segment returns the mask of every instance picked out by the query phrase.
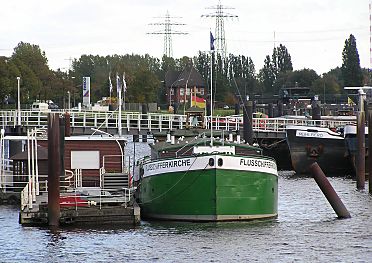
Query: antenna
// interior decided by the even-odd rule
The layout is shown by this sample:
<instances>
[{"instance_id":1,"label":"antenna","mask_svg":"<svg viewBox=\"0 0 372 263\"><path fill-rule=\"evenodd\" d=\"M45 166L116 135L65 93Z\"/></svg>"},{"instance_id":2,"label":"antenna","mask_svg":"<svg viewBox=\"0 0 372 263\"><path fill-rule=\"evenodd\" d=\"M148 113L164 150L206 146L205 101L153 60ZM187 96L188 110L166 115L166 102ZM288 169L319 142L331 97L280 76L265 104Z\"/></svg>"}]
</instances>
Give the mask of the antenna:
<instances>
[{"instance_id":1,"label":"antenna","mask_svg":"<svg viewBox=\"0 0 372 263\"><path fill-rule=\"evenodd\" d=\"M182 26L186 25L182 23L172 22L172 19L177 18L183 18L181 17L172 17L170 16L168 10L165 16L166 17L154 17L157 18L164 19L164 22L152 23L148 24L150 25L159 26L164 26L164 30L151 32L146 34L160 35L164 35L164 53L167 57L171 57L173 56L172 43L172 35L185 35L189 33L178 31L172 31L172 26Z\"/></svg>"},{"instance_id":2,"label":"antenna","mask_svg":"<svg viewBox=\"0 0 372 263\"><path fill-rule=\"evenodd\" d=\"M227 51L225 35L224 22L225 19L232 18L230 19L239 18L237 17L239 16L224 12L224 10L230 9L234 9L235 8L227 7L222 5L220 0L219 0L218 5L210 7L205 8L215 10L214 12L209 14L203 15L200 17L209 17L216 18L215 38L216 42L216 51L223 59L226 57Z\"/></svg>"}]
</instances>

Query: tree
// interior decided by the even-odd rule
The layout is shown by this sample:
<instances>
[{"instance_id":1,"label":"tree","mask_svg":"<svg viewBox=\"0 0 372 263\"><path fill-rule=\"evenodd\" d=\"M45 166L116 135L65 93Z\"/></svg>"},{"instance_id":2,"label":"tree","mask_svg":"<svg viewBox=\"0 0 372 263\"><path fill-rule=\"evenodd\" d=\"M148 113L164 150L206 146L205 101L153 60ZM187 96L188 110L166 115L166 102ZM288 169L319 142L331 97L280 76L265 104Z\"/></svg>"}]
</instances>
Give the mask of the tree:
<instances>
[{"instance_id":1,"label":"tree","mask_svg":"<svg viewBox=\"0 0 372 263\"><path fill-rule=\"evenodd\" d=\"M287 49L284 45L280 44L279 47L274 48L272 58L272 64L276 76L277 78L280 73L288 71L292 71L293 69L291 58L291 57Z\"/></svg>"},{"instance_id":2,"label":"tree","mask_svg":"<svg viewBox=\"0 0 372 263\"><path fill-rule=\"evenodd\" d=\"M259 75L259 79L263 86L264 91L267 92L273 92L273 85L276 78L276 74L274 70L274 68L269 55L267 55L265 59L263 68L260 70Z\"/></svg>"},{"instance_id":3,"label":"tree","mask_svg":"<svg viewBox=\"0 0 372 263\"><path fill-rule=\"evenodd\" d=\"M361 86L363 83L363 76L360 64L359 56L356 44L356 38L351 34L348 39L345 40L345 45L342 54L342 61L343 61L341 69L342 71L342 76L345 86Z\"/></svg>"},{"instance_id":4,"label":"tree","mask_svg":"<svg viewBox=\"0 0 372 263\"><path fill-rule=\"evenodd\" d=\"M312 93L322 95L324 96L325 94L329 96L325 96L328 97L331 95L340 94L342 91L342 89L334 75L328 74L324 74L323 77L318 79L314 81L311 87L311 89ZM324 101L324 98L321 99Z\"/></svg>"},{"instance_id":5,"label":"tree","mask_svg":"<svg viewBox=\"0 0 372 263\"><path fill-rule=\"evenodd\" d=\"M11 59L13 60L17 60L22 62L22 66L25 72L25 67L28 67L28 70L31 70L37 79L38 84L33 87L37 90L29 90L32 97L35 94L40 94L41 90L44 86L48 85L50 78L51 72L49 68L47 59L44 51L42 51L38 45L28 43L20 42L14 49ZM33 97L30 98L32 101Z\"/></svg>"}]
</instances>

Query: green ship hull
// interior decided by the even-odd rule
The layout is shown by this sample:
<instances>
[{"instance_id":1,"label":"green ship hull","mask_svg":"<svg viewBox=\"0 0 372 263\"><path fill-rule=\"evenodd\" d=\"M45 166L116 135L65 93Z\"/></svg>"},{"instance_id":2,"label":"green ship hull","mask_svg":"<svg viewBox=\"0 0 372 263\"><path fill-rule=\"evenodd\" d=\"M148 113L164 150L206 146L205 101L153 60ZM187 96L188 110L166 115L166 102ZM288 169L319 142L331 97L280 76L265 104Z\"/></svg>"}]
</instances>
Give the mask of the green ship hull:
<instances>
[{"instance_id":1,"label":"green ship hull","mask_svg":"<svg viewBox=\"0 0 372 263\"><path fill-rule=\"evenodd\" d=\"M272 218L277 216L278 196L278 180L275 161L269 158L257 157L233 156L211 154L202 157L171 159L149 162L144 168L144 175L141 181L139 195L142 217L151 218L173 220L202 221L216 221L245 220L263 218Z\"/></svg>"}]
</instances>

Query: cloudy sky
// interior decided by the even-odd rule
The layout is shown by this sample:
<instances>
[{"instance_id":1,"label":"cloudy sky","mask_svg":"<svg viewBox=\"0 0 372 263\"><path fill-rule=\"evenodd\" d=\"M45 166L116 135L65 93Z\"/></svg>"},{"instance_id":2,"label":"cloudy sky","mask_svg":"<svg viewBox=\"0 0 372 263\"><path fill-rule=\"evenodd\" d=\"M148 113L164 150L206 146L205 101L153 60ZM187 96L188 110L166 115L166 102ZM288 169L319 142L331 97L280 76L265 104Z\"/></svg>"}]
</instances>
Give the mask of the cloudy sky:
<instances>
[{"instance_id":1,"label":"cloudy sky","mask_svg":"<svg viewBox=\"0 0 372 263\"><path fill-rule=\"evenodd\" d=\"M152 23L162 22L167 11L175 18L171 21L187 24L183 26L173 27L173 29L190 33L173 37L173 57L194 56L200 50L204 51L209 49L209 30L215 28L215 19L200 17L214 11L206 8L217 5L218 0L190 0L186 1L174 0L0 0L0 56L10 56L15 46L21 41L39 45L46 54L51 68L67 70L69 66L69 58L79 58L82 54L105 55L120 54L148 54L161 58L164 48L163 36L145 34L149 32L162 30L162 28L150 25ZM320 74L342 64L342 51L345 39L352 33L356 38L362 67L370 67L369 36L369 0L246 0L221 0L223 5L234 8L224 11L239 16L239 19L225 21L225 29L228 52L252 57L257 71L262 67L265 56L273 52L275 31L275 44L283 43L288 49L295 69L311 68Z\"/></svg>"}]
</instances>

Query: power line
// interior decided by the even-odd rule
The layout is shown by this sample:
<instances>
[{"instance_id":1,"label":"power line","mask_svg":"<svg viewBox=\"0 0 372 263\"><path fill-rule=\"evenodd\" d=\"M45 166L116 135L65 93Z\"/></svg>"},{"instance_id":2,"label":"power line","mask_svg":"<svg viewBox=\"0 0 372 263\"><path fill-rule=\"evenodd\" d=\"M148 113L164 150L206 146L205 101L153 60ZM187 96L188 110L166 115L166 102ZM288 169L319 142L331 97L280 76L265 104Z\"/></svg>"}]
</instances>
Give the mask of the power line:
<instances>
[{"instance_id":1,"label":"power line","mask_svg":"<svg viewBox=\"0 0 372 263\"><path fill-rule=\"evenodd\" d=\"M229 18L233 19L238 17L237 15L231 14L224 11L225 10L229 9L233 9L235 8L227 7L222 5L220 0L219 0L217 5L215 6L205 8L208 9L216 10L210 14L202 15L202 17L207 17L215 18L216 20L215 36L216 46L216 52L223 58L225 58L227 53L224 24L224 20Z\"/></svg>"},{"instance_id":2,"label":"power line","mask_svg":"<svg viewBox=\"0 0 372 263\"><path fill-rule=\"evenodd\" d=\"M160 26L164 26L164 30L156 31L148 33L146 34L160 35L164 35L164 53L167 57L171 57L173 56L172 43L172 35L185 35L189 33L178 31L174 31L172 30L172 26L183 26L186 24L176 22L172 22L172 19L177 18L182 18L180 17L172 17L170 16L168 10L165 16L166 17L155 17L157 18L164 19L164 22L151 23L148 25Z\"/></svg>"}]
</instances>

